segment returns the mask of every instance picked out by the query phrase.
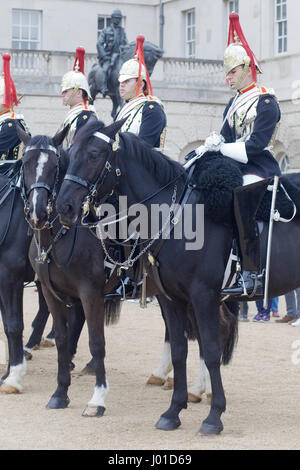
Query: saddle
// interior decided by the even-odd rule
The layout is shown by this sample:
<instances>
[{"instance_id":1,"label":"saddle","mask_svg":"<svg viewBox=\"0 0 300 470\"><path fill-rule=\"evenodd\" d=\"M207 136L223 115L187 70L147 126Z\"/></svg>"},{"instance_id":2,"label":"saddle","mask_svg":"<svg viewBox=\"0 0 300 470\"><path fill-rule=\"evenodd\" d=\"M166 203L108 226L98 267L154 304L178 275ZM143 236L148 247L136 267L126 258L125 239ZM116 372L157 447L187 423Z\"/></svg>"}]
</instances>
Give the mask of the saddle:
<instances>
[{"instance_id":1,"label":"saddle","mask_svg":"<svg viewBox=\"0 0 300 470\"><path fill-rule=\"evenodd\" d=\"M243 184L243 176L239 166L235 161L228 159L224 160L218 153L212 152L208 152L195 162L196 166L193 177L194 182L199 193L199 203L204 204L205 215L210 218L213 222L227 226L233 226L234 219L233 210L233 190ZM300 217L300 173L293 173L295 174L284 175L280 178L280 182L275 207L283 218L288 219L293 218L294 208L293 202L297 209L296 217ZM269 222L272 193L267 190L255 215L258 221Z\"/></svg>"}]
</instances>

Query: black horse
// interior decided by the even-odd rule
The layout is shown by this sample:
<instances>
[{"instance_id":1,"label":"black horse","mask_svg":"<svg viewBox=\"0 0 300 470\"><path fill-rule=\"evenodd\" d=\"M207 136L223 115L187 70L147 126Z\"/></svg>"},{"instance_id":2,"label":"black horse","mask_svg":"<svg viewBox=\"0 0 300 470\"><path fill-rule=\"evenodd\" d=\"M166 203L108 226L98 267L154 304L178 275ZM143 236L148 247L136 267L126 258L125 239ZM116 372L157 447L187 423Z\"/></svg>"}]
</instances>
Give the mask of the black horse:
<instances>
[{"instance_id":1,"label":"black horse","mask_svg":"<svg viewBox=\"0 0 300 470\"><path fill-rule=\"evenodd\" d=\"M27 217L34 232L34 239L30 246L29 257L42 285L43 292L54 321L55 338L58 355L58 386L47 405L48 408L66 408L69 403L67 393L70 382L70 354L68 344L69 314L70 307L77 298L77 307L83 310L88 327L90 351L92 355L96 378L95 390L92 398L83 412L84 416L101 416L105 409L105 397L108 392L108 385L104 365L105 350L104 327L105 320L112 323L118 319L120 302L113 300L104 301L105 278L103 252L99 247L99 240L86 228L77 226L67 230L61 225L55 212L55 199L68 162L66 153L59 147L69 129L64 130L53 137L41 136L30 137L22 129L18 129L19 136L25 144L22 173L23 185L23 195Z\"/></svg>"},{"instance_id":2,"label":"black horse","mask_svg":"<svg viewBox=\"0 0 300 470\"><path fill-rule=\"evenodd\" d=\"M121 99L119 93L119 85L118 78L120 69L123 63L133 57L135 48L135 41L121 48L122 50L114 64L114 68L110 72L108 82L108 95L112 99L113 106L111 114L112 118L116 116L118 108L121 104ZM103 72L100 64L94 64L88 76L88 81L90 88L92 100L94 100L99 92L101 92L103 80ZM150 77L158 59L163 56L163 51L157 46L145 40L144 47L144 53L145 61Z\"/></svg>"},{"instance_id":3,"label":"black horse","mask_svg":"<svg viewBox=\"0 0 300 470\"><path fill-rule=\"evenodd\" d=\"M29 248L32 237L24 216L24 208L18 183L21 161L14 162L3 162L0 167L0 306L5 334L7 338L9 358L7 371L0 380L0 391L6 393L17 393L22 391L22 379L26 372L26 362L23 350L23 296L24 284L34 281L35 274L29 260L28 255ZM39 315L46 324L49 313L42 294L40 283L36 281L39 297ZM41 338L35 338L36 342Z\"/></svg>"},{"instance_id":4,"label":"black horse","mask_svg":"<svg viewBox=\"0 0 300 470\"><path fill-rule=\"evenodd\" d=\"M220 367L222 352L220 341L220 290L224 273L224 265L231 246L232 233L230 229L205 221L206 246L204 250L186 251L184 238L165 240L155 260L151 246L152 241L143 245L145 254L149 255L148 272L151 279L158 281L153 268L159 264L160 276L165 295L161 295L161 303L170 337L172 360L174 371L174 391L170 409L162 416L156 426L161 429L173 429L180 426L179 413L187 404L186 362L187 350L187 342L186 333L189 320L193 324L195 334L201 346L202 353L210 374L212 386L212 397L211 412L202 426L202 433L219 433L222 429L220 415L225 409L225 398L221 382ZM85 128L85 132L79 132L70 153L70 164L57 201L57 206L62 222L68 225L76 223L81 213L82 202L86 196L91 200L96 191L100 199L115 190L117 194L128 196L128 206L142 201L150 209L151 205L165 203L173 204L184 189L187 178L186 172L182 166L152 149L138 138L129 133L121 134L119 148L113 140L123 123L119 122L105 128L103 123L92 124ZM188 202L197 202L196 194L192 191ZM214 238L206 234L214 232ZM218 264L213 264L213 259L218 260ZM171 216L170 210L166 218Z\"/></svg>"},{"instance_id":5,"label":"black horse","mask_svg":"<svg viewBox=\"0 0 300 470\"><path fill-rule=\"evenodd\" d=\"M24 195L27 217L32 226L34 223L35 240L31 248L31 259L43 284L43 289L55 321L59 353L59 387L49 402L48 407L53 408L59 408L68 406L67 390L69 382L67 370L63 366L71 355L67 353L65 342L63 349L61 336L66 330L65 322L70 319L70 310L64 307L70 296L72 303L77 298L84 299L85 304L84 308L88 323L90 334L93 330L93 325L103 322L103 316L101 308L103 304L103 278L104 280L103 253L99 241L84 227L77 226L67 231L62 228L52 212L53 223L49 221L49 205L53 207L55 194L59 188L60 182L64 176L68 160L68 154L61 149L61 154L58 153L57 145L64 137L63 133L56 136L53 140L45 136L37 136L31 139L20 130L19 135L26 145L23 170ZM221 320L220 343L222 347L224 364L228 363L231 357L235 341L237 318L225 307L220 316ZM104 411L104 398L99 396L99 388L105 393L104 377L100 383L97 375L97 381L94 399L84 412L85 416L100 416ZM200 401L199 394L210 391L210 385L201 361L198 381L191 389L191 400ZM155 372L160 374L159 379L164 378L168 368L168 350L169 338L167 328L164 350L165 354ZM116 305L105 299L107 319L113 322L116 318ZM94 354L93 365L97 370L97 358ZM149 286L153 293L158 292L157 287ZM90 339L91 351L95 348ZM40 194L34 194L34 190L39 190ZM40 170L40 177L34 176ZM108 283L105 290L110 289ZM82 315L78 309L77 314ZM63 338L66 343L65 333ZM153 383L152 378L148 383ZM160 302L161 296L157 296Z\"/></svg>"},{"instance_id":6,"label":"black horse","mask_svg":"<svg viewBox=\"0 0 300 470\"><path fill-rule=\"evenodd\" d=\"M221 298L220 293L228 258L232 248L233 230L232 225L217 223L204 211L203 221L198 226L198 232L203 228L203 246L195 250L185 248L189 237L183 232L182 237L175 237L175 228L168 238L162 244L158 239L159 251L154 246L145 251L149 258L148 275L154 278L158 266L161 281L168 297L164 297L163 306L170 337L174 375L174 390L170 407L161 417L156 426L163 430L175 429L180 425L179 412L187 406L186 364L187 342L185 334L189 313L197 335L201 340L203 356L211 378L212 390L211 408L208 416L201 425L201 432L205 434L222 432L221 414L225 411L226 405L220 370L221 350L219 340L219 309ZM166 203L170 208L173 200L187 202L193 206L201 200L202 190L198 185L189 185L186 194L187 172L181 165L149 147L137 137L129 133L120 134L118 145L115 136L123 123L116 123L108 127L100 124L85 129L85 134L79 135L70 157L70 164L58 198L57 205L63 223L70 224L75 223L80 216L83 199L89 194L89 188L97 189L99 199L114 190L119 194L127 196L128 207L142 201L151 214L151 205ZM274 228L269 296L274 297L295 289L300 283L300 224L298 218L287 224L277 223ZM264 229L261 235L262 259L265 259L267 233ZM228 175L235 171L231 166L231 160L227 159L225 165L228 169ZM170 209L165 217L175 218ZM197 226L196 213L191 221Z\"/></svg>"}]
</instances>

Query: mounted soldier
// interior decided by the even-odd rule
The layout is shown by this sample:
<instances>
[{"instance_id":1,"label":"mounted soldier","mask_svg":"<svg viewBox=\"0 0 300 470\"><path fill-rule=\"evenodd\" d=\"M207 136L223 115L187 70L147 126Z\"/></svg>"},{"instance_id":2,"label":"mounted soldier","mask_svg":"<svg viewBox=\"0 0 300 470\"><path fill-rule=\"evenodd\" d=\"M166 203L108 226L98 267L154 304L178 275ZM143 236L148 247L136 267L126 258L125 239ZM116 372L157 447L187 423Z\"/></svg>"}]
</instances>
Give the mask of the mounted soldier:
<instances>
[{"instance_id":1,"label":"mounted soldier","mask_svg":"<svg viewBox=\"0 0 300 470\"><path fill-rule=\"evenodd\" d=\"M162 151L164 146L166 127L166 117L163 104L158 98L152 95L152 89L149 74L145 64L143 48L144 36L138 36L136 42L135 57L125 62L120 69L119 78L119 90L121 98L125 100L125 103L116 117L115 121L127 118L120 132L131 132L137 135L152 146Z\"/></svg>"},{"instance_id":2,"label":"mounted soldier","mask_svg":"<svg viewBox=\"0 0 300 470\"><path fill-rule=\"evenodd\" d=\"M127 118L119 132L130 132L138 136L154 148L158 150L163 151L165 139L167 121L166 116L162 102L156 97L152 95L152 88L148 71L145 63L143 50L144 36L138 36L136 40L136 46L133 58L123 63L119 73L119 90L121 98L125 100L124 105L116 117L115 122ZM123 282L119 285L115 291L106 296L122 296L123 298L135 291L135 284L128 275Z\"/></svg>"},{"instance_id":3,"label":"mounted soldier","mask_svg":"<svg viewBox=\"0 0 300 470\"><path fill-rule=\"evenodd\" d=\"M65 140L65 146L68 147L72 144L74 137L79 128L87 122L90 118L92 116L98 117L94 106L89 103L91 99L90 91L87 79L84 74L84 61L85 49L81 47L77 47L73 70L66 73L62 78L61 93L64 105L71 107L60 129L61 130L68 125L71 127Z\"/></svg>"},{"instance_id":4,"label":"mounted soldier","mask_svg":"<svg viewBox=\"0 0 300 470\"><path fill-rule=\"evenodd\" d=\"M120 53L121 47L127 45L128 42L124 28L120 24L122 19L122 15L121 11L117 9L111 15L112 24L108 27L102 30L100 34L98 44L97 42L98 59L103 71L103 80L101 93L105 97L108 93L108 80L110 72L114 67Z\"/></svg>"},{"instance_id":5,"label":"mounted soldier","mask_svg":"<svg viewBox=\"0 0 300 470\"><path fill-rule=\"evenodd\" d=\"M263 274L260 259L260 248L258 228L255 219L256 212L269 183L269 177L279 176L281 174L279 166L271 151L281 116L279 105L273 90L269 90L257 84L257 73L261 73L256 59L246 40L239 22L239 16L234 12L230 16L230 27L227 47L224 54L224 67L227 82L236 93L227 106L224 113L224 120L221 132L221 138L218 145L220 152L226 157L232 158L239 163L243 174L243 186L234 191L234 209L241 255L242 271L238 273L238 278L236 284L229 288L223 289L222 294L233 296L249 295L255 291L258 294L262 294L262 282ZM206 146L214 142L215 137L208 137Z\"/></svg>"},{"instance_id":6,"label":"mounted soldier","mask_svg":"<svg viewBox=\"0 0 300 470\"><path fill-rule=\"evenodd\" d=\"M0 79L0 160L15 160L21 158L23 146L17 134L16 125L16 121L28 134L28 129L25 123L23 115L15 113L14 106L18 106L18 102L16 90L14 83L10 74L10 62L11 56L8 54L3 54L3 74Z\"/></svg>"}]
</instances>

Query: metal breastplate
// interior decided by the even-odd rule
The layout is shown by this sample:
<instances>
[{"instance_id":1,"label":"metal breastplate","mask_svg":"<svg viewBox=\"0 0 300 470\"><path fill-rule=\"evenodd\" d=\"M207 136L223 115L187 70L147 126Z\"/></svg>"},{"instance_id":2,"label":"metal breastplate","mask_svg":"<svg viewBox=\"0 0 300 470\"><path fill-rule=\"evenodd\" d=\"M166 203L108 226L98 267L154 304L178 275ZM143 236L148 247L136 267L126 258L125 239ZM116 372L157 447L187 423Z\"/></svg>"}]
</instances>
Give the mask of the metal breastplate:
<instances>
[{"instance_id":1,"label":"metal breastplate","mask_svg":"<svg viewBox=\"0 0 300 470\"><path fill-rule=\"evenodd\" d=\"M139 135L140 128L142 120L142 116L143 108L145 103L143 103L138 106L134 108L122 117L127 117L127 119L121 129L121 132L130 132L136 134L134 135Z\"/></svg>"},{"instance_id":2,"label":"metal breastplate","mask_svg":"<svg viewBox=\"0 0 300 470\"><path fill-rule=\"evenodd\" d=\"M253 130L254 122L257 116L257 105L259 100L259 96L254 96L256 97L251 98L245 103L238 107L235 112L231 115L230 120L230 127L235 129L236 141L240 141L244 142L248 140Z\"/></svg>"}]
</instances>

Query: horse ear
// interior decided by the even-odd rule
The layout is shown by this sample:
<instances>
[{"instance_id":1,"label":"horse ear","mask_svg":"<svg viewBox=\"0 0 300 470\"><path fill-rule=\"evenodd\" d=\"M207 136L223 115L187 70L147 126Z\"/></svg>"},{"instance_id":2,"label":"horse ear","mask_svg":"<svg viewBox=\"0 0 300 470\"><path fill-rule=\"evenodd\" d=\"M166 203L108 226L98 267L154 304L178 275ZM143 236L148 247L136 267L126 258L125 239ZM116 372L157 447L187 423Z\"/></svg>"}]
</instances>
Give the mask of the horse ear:
<instances>
[{"instance_id":1,"label":"horse ear","mask_svg":"<svg viewBox=\"0 0 300 470\"><path fill-rule=\"evenodd\" d=\"M127 117L123 119L115 122L112 124L104 128L103 131L105 134L114 139L117 133L122 127L123 125L126 121L128 117Z\"/></svg>"},{"instance_id":2,"label":"horse ear","mask_svg":"<svg viewBox=\"0 0 300 470\"><path fill-rule=\"evenodd\" d=\"M60 146L65 138L69 131L70 126L69 124L63 128L62 131L56 133L54 137L52 139L55 146L56 147Z\"/></svg>"},{"instance_id":3,"label":"horse ear","mask_svg":"<svg viewBox=\"0 0 300 470\"><path fill-rule=\"evenodd\" d=\"M26 147L31 138L30 134L27 134L25 130L21 127L21 125L16 123L16 128L19 139L23 142Z\"/></svg>"}]
</instances>

